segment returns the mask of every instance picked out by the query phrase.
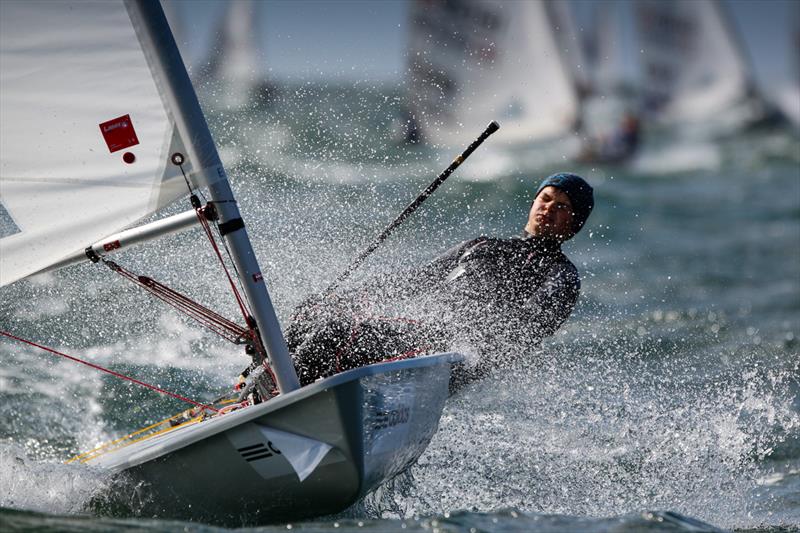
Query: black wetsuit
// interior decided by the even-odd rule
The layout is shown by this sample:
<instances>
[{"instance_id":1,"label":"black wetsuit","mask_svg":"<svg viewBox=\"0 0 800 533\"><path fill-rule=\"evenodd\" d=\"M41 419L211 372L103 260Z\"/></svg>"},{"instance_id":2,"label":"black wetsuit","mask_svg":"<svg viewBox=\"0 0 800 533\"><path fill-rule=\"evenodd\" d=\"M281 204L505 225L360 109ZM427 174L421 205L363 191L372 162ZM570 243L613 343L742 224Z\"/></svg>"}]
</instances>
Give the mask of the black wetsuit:
<instances>
[{"instance_id":1,"label":"black wetsuit","mask_svg":"<svg viewBox=\"0 0 800 533\"><path fill-rule=\"evenodd\" d=\"M580 282L576 268L561 251L559 242L525 235L507 239L481 237L457 246L423 267L379 280L373 280L324 300L311 299L298 308L286 333L290 351L294 357L301 383L305 384L340 371L388 359L447 350L454 342L465 343L480 353L479 364L460 367L456 380L471 379L498 365L497 354L509 354L503 347L516 346L514 352L520 353L520 344L530 345L555 332L573 310L579 294ZM376 303L413 302L420 316L414 319L385 316L375 312Z\"/></svg>"}]
</instances>

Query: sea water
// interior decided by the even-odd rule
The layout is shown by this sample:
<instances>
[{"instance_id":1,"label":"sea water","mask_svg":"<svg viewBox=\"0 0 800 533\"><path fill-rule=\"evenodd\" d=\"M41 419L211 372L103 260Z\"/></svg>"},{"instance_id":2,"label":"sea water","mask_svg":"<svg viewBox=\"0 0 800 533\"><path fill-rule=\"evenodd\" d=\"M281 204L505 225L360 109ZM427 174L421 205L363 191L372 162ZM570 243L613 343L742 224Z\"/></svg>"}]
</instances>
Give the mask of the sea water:
<instances>
[{"instance_id":1,"label":"sea water","mask_svg":"<svg viewBox=\"0 0 800 533\"><path fill-rule=\"evenodd\" d=\"M501 127L363 266L356 279L416 266L458 242L480 235L512 236L521 230L537 183L557 169L579 172L595 187L596 208L583 231L563 247L582 275L579 305L560 331L534 351L517 350L510 365L467 387L448 400L437 434L417 464L339 516L256 528L265 531L476 531L771 530L800 528L800 138L788 128L735 134L720 139L684 141L676 131L648 141L639 156L623 167L580 165L536 147L503 148ZM392 119L401 102L396 89L366 85L351 87L307 84L283 88L272 98L235 111L215 109L213 92L202 98L281 321L307 295L322 290L464 148L396 145ZM84 506L94 496L114 488L105 474L63 462L73 455L184 408L177 402L17 342L0 341L0 528L4 530L217 530L201 524L144 518L111 518L88 515ZM196 399L207 400L229 386L248 361L241 349L221 342L100 265L86 264L31 278L1 290L0 329ZM121 253L114 259L132 271L154 277L233 319L237 311L221 272L199 230ZM185 211L189 202L180 202L167 212ZM476 137L485 125L474 124Z\"/></svg>"}]
</instances>

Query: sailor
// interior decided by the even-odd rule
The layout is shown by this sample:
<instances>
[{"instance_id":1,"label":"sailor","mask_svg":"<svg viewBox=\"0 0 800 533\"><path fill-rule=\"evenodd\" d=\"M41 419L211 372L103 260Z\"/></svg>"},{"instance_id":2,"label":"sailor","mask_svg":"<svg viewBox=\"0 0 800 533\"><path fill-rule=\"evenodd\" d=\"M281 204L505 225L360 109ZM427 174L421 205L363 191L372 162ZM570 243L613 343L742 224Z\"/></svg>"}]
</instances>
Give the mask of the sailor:
<instances>
[{"instance_id":1,"label":"sailor","mask_svg":"<svg viewBox=\"0 0 800 533\"><path fill-rule=\"evenodd\" d=\"M639 148L641 137L641 130L639 118L632 112L626 112L610 134L589 138L584 141L579 159L585 162L618 163L624 162L633 156Z\"/></svg>"},{"instance_id":2,"label":"sailor","mask_svg":"<svg viewBox=\"0 0 800 533\"><path fill-rule=\"evenodd\" d=\"M558 173L546 178L537 189L522 234L511 238L480 237L458 245L423 267L363 283L357 287L325 298L313 298L300 304L285 335L302 384L365 364L458 348L478 354L454 371L454 386L479 377L503 364L556 331L572 312L579 295L580 281L577 269L561 250L561 245L580 231L594 207L593 190L585 180L576 174ZM403 309L402 318L398 318L397 309Z\"/></svg>"},{"instance_id":3,"label":"sailor","mask_svg":"<svg viewBox=\"0 0 800 533\"><path fill-rule=\"evenodd\" d=\"M615 140L617 147L617 153L619 153L621 158L627 157L635 153L640 143L640 123L638 118L633 112L629 112L624 115Z\"/></svg>"}]
</instances>

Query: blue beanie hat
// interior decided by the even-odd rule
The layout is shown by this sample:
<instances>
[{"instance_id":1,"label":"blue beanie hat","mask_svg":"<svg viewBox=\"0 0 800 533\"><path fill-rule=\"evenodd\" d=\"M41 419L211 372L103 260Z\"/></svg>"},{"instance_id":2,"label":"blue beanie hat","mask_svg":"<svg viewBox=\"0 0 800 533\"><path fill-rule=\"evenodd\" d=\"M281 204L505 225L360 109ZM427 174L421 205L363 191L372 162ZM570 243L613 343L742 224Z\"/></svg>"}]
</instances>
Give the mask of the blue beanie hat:
<instances>
[{"instance_id":1,"label":"blue beanie hat","mask_svg":"<svg viewBox=\"0 0 800 533\"><path fill-rule=\"evenodd\" d=\"M542 182L537 191L536 196L547 186L553 186L563 191L570 199L573 209L573 230L576 234L583 226L591 212L594 206L593 191L592 187L581 177L575 174L569 173L557 173L548 177Z\"/></svg>"}]
</instances>

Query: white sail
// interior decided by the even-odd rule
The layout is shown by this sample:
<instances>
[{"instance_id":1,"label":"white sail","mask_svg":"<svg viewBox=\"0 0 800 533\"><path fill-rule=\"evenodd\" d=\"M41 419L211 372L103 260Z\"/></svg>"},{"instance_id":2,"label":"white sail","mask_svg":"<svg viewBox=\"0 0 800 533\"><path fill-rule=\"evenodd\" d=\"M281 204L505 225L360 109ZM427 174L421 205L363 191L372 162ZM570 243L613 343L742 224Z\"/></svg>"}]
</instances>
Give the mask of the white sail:
<instances>
[{"instance_id":1,"label":"white sail","mask_svg":"<svg viewBox=\"0 0 800 533\"><path fill-rule=\"evenodd\" d=\"M731 109L749 97L752 85L750 69L721 5L713 0L675 0L667 2L656 0L641 0L635 4L643 61L645 110L665 122L700 122Z\"/></svg>"},{"instance_id":2,"label":"white sail","mask_svg":"<svg viewBox=\"0 0 800 533\"><path fill-rule=\"evenodd\" d=\"M775 96L776 102L784 116L788 118L791 123L795 128L800 129L800 4L795 3L791 11L788 36L789 44L788 56L789 62L789 78L777 90Z\"/></svg>"},{"instance_id":3,"label":"white sail","mask_svg":"<svg viewBox=\"0 0 800 533\"><path fill-rule=\"evenodd\" d=\"M591 72L591 92L600 95L612 95L620 92L624 83L624 52L622 41L621 17L619 15L618 3L614 0L607 0L593 4L593 17L594 25L591 39L589 45L589 60Z\"/></svg>"},{"instance_id":4,"label":"white sail","mask_svg":"<svg viewBox=\"0 0 800 533\"><path fill-rule=\"evenodd\" d=\"M410 82L408 102L412 114L425 139L435 144L460 145L471 139L476 128L496 119L503 124L504 140L513 144L556 137L569 133L576 123L579 111L579 101L571 71L562 58L545 2L537 1L516 2L465 0L438 2L416 0L411 6L410 37L408 56Z\"/></svg>"},{"instance_id":5,"label":"white sail","mask_svg":"<svg viewBox=\"0 0 800 533\"><path fill-rule=\"evenodd\" d=\"M580 94L584 94L589 90L591 74L588 68L585 50L585 44L582 32L578 28L572 10L572 2L565 0L546 0L545 2L550 20L551 28L556 39L563 60L570 71L575 84Z\"/></svg>"},{"instance_id":6,"label":"white sail","mask_svg":"<svg viewBox=\"0 0 800 533\"><path fill-rule=\"evenodd\" d=\"M97 2L66 1L52 2L5 0L0 3L0 271L1 286L41 270L109 234L131 224L188 192L179 168L169 163L169 155L176 151L185 154L188 179L197 187L216 180L221 167L217 157L196 158L194 146L181 140L169 102L151 70L124 3L120 0Z\"/></svg>"}]
</instances>

